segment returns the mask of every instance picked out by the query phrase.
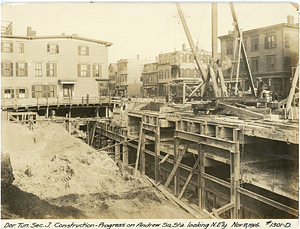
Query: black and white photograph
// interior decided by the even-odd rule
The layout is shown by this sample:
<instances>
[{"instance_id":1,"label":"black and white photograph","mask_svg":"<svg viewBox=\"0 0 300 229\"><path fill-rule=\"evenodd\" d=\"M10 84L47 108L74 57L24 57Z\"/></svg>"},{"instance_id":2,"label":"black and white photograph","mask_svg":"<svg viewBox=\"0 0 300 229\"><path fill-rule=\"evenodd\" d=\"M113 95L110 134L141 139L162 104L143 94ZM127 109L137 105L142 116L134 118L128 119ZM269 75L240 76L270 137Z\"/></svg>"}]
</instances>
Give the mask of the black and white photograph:
<instances>
[{"instance_id":1,"label":"black and white photograph","mask_svg":"<svg viewBox=\"0 0 300 229\"><path fill-rule=\"evenodd\" d=\"M299 4L294 2L48 2L2 2L1 15L1 228L105 228L109 229L128 228L168 227L195 228L298 228L299 202Z\"/></svg>"}]
</instances>

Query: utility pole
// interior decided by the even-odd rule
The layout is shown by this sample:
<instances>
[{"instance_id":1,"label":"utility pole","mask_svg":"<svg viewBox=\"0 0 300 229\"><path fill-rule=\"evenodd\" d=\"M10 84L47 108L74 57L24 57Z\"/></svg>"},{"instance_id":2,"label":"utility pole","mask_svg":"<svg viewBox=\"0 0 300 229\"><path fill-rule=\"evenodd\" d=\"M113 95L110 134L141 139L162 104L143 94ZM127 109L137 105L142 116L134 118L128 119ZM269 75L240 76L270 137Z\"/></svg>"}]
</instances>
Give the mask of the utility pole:
<instances>
[{"instance_id":1,"label":"utility pole","mask_svg":"<svg viewBox=\"0 0 300 229\"><path fill-rule=\"evenodd\" d=\"M216 60L218 56L218 12L217 3L212 3L212 57L216 62Z\"/></svg>"}]
</instances>

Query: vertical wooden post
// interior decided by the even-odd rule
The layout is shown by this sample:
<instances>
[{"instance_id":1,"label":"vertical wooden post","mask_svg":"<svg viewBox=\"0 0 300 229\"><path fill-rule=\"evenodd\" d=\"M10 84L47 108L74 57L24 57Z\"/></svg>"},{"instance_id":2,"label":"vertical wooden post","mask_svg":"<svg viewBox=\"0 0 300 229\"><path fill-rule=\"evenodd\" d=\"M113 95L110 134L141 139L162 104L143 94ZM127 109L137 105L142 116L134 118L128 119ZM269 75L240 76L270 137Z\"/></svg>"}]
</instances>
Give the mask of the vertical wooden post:
<instances>
[{"instance_id":1,"label":"vertical wooden post","mask_svg":"<svg viewBox=\"0 0 300 229\"><path fill-rule=\"evenodd\" d=\"M96 116L98 119L99 115L99 107L97 107L96 110Z\"/></svg>"},{"instance_id":2,"label":"vertical wooden post","mask_svg":"<svg viewBox=\"0 0 300 229\"><path fill-rule=\"evenodd\" d=\"M179 156L180 139L176 136L174 136L174 158L173 165L175 166ZM180 175L180 168L178 168L175 173L174 178L174 192L175 196L178 196L180 189L179 191Z\"/></svg>"},{"instance_id":3,"label":"vertical wooden post","mask_svg":"<svg viewBox=\"0 0 300 229\"><path fill-rule=\"evenodd\" d=\"M122 169L124 172L124 167L127 167L128 165L128 155L129 155L128 151L127 138L125 138L126 143L123 144L123 169Z\"/></svg>"},{"instance_id":4,"label":"vertical wooden post","mask_svg":"<svg viewBox=\"0 0 300 229\"><path fill-rule=\"evenodd\" d=\"M49 107L47 105L46 112L46 118L50 117L49 116Z\"/></svg>"},{"instance_id":5,"label":"vertical wooden post","mask_svg":"<svg viewBox=\"0 0 300 229\"><path fill-rule=\"evenodd\" d=\"M186 82L183 82L183 102L182 100L183 104L185 104L186 94Z\"/></svg>"},{"instance_id":6,"label":"vertical wooden post","mask_svg":"<svg viewBox=\"0 0 300 229\"><path fill-rule=\"evenodd\" d=\"M160 132L159 119L157 116L156 120L156 124L155 139L155 179L156 183L160 182L160 174L159 157L158 157L160 154Z\"/></svg>"},{"instance_id":7,"label":"vertical wooden post","mask_svg":"<svg viewBox=\"0 0 300 229\"><path fill-rule=\"evenodd\" d=\"M233 140L235 143L235 149L230 152L230 169L231 185L230 194L231 192L230 199L231 203L234 203L234 208L231 209L231 218L237 219L238 217L239 212L240 208L240 196L238 192L237 191L238 186L239 188L240 172L240 153L239 148L238 133L238 129L234 129L233 132Z\"/></svg>"},{"instance_id":8,"label":"vertical wooden post","mask_svg":"<svg viewBox=\"0 0 300 229\"><path fill-rule=\"evenodd\" d=\"M87 127L86 138L86 142L89 146L89 121L87 121Z\"/></svg>"},{"instance_id":9,"label":"vertical wooden post","mask_svg":"<svg viewBox=\"0 0 300 229\"><path fill-rule=\"evenodd\" d=\"M198 191L199 205L199 209L201 210L205 209L205 179L203 175L205 171L205 166L204 162L205 158L203 147L203 144L198 144L198 157L200 157L200 160L198 166L198 185L199 193Z\"/></svg>"},{"instance_id":10,"label":"vertical wooden post","mask_svg":"<svg viewBox=\"0 0 300 229\"><path fill-rule=\"evenodd\" d=\"M68 132L71 133L71 109L69 109L68 120Z\"/></svg>"},{"instance_id":11,"label":"vertical wooden post","mask_svg":"<svg viewBox=\"0 0 300 229\"><path fill-rule=\"evenodd\" d=\"M116 145L115 148L115 162L118 162L120 159L120 145Z\"/></svg>"},{"instance_id":12,"label":"vertical wooden post","mask_svg":"<svg viewBox=\"0 0 300 229\"><path fill-rule=\"evenodd\" d=\"M140 161L140 169L141 175L145 175L145 163L146 165L145 156L145 131L142 127L142 133L140 141L141 141L141 145L140 154L141 154ZM143 125L142 122L141 124Z\"/></svg>"}]
</instances>

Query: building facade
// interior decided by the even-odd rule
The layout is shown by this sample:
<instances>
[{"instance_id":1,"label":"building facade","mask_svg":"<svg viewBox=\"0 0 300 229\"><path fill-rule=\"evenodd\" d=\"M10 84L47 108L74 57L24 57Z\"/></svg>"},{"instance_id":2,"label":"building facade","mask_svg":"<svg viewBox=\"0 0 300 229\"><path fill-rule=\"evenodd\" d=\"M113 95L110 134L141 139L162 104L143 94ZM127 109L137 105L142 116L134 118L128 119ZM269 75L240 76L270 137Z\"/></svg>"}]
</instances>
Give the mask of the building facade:
<instances>
[{"instance_id":1,"label":"building facade","mask_svg":"<svg viewBox=\"0 0 300 229\"><path fill-rule=\"evenodd\" d=\"M115 94L116 86L116 82L117 78L118 68L117 63L110 63L108 68L109 80L109 89L110 93Z\"/></svg>"},{"instance_id":2,"label":"building facade","mask_svg":"<svg viewBox=\"0 0 300 229\"><path fill-rule=\"evenodd\" d=\"M192 52L186 49L185 45L183 45L182 50L169 53L159 54L158 71L158 96L164 96L169 93L170 88L170 84L173 85L177 83L181 83L184 81L188 82L191 84L198 84L201 80L200 74L194 59ZM201 53L199 50L199 55L205 67L209 62L212 56L207 53L203 51ZM178 87L177 89L178 93Z\"/></svg>"},{"instance_id":3,"label":"building facade","mask_svg":"<svg viewBox=\"0 0 300 229\"><path fill-rule=\"evenodd\" d=\"M61 99L68 98L80 98L89 95L89 97L98 97L106 93L108 85L108 49L113 43L83 37L73 34L74 35L36 36L35 32L28 27L26 36L11 35L1 34L1 84L2 98L6 103L10 100L26 101L28 103L35 103L34 100L41 98L47 98L47 100L53 98Z\"/></svg>"},{"instance_id":4,"label":"building facade","mask_svg":"<svg viewBox=\"0 0 300 229\"><path fill-rule=\"evenodd\" d=\"M145 64L142 73L143 91L143 97L157 97L158 95L158 62L153 62L155 63L151 63Z\"/></svg>"},{"instance_id":5,"label":"building facade","mask_svg":"<svg viewBox=\"0 0 300 229\"><path fill-rule=\"evenodd\" d=\"M299 32L299 25L294 23L294 20L292 16L288 16L287 23L283 23L265 27L244 31L242 35L246 50L248 60L255 83L260 79L271 88L269 89L275 92L280 98L286 98L289 92L290 86L290 80L292 76L292 67L296 67L298 62ZM234 60L234 53L236 51L236 57L238 52L233 48L239 46L235 44L234 31L229 33L231 34L219 37L221 44L221 59L224 60L228 58L234 63L238 59ZM248 90L250 86L249 80L246 77L246 69L245 64L241 59L239 71L239 81L243 90ZM237 73L237 64L235 64L231 67L223 72L226 81L228 82L232 71L233 71L233 75L232 80L235 81Z\"/></svg>"},{"instance_id":6,"label":"building facade","mask_svg":"<svg viewBox=\"0 0 300 229\"><path fill-rule=\"evenodd\" d=\"M122 96L135 97L141 97L142 95L142 87L141 74L145 63L150 63L153 61L145 60L140 60L138 55L137 59L121 59L117 62L118 70L116 84L116 95Z\"/></svg>"}]
</instances>

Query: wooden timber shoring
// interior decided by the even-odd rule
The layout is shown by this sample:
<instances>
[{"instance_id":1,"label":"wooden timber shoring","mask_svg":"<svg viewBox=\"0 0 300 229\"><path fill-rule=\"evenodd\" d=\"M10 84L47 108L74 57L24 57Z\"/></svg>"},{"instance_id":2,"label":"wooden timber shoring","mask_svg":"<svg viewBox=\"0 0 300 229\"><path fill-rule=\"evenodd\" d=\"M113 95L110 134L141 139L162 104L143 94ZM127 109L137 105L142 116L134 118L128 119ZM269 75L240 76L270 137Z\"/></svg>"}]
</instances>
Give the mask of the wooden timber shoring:
<instances>
[{"instance_id":1,"label":"wooden timber shoring","mask_svg":"<svg viewBox=\"0 0 300 229\"><path fill-rule=\"evenodd\" d=\"M184 190L179 193L179 182L180 176L178 167L191 172L193 169L185 165L180 163L182 155L179 154L180 141L185 142L193 142L199 145L198 155L200 156L198 167L199 208L203 210L205 207L205 180L210 180L230 189L230 198L231 202L220 208L215 210L216 214L220 215L226 211L230 210L232 218L240 218L240 195L243 194L258 200L271 206L285 211L291 214L295 215L297 210L272 200L272 201L255 193L252 193L247 190L241 189L240 184L241 175L240 172L240 151L239 146L243 143L244 139L240 136L244 134L245 128L245 124L238 120L233 120L232 124L227 120L213 120L212 122L193 118L186 118L176 121L176 128L174 132L174 161L166 156L158 155L156 153L146 149L141 151L155 157L162 162L166 161L174 164L171 174L174 178L174 190L175 196L180 195L180 199L183 196ZM204 172L204 166L205 152L202 150L205 145L226 150L229 151L230 157L230 182L227 182ZM260 129L270 129L271 125L264 121L260 121L258 123L249 122L248 129L254 129L257 127ZM157 133L157 126L159 126L159 122L155 120L154 124L146 123L143 125L145 129ZM137 149L138 146L127 142L126 145ZM283 124L275 123L275 128L283 128ZM294 129L296 128L292 125L288 125L289 128ZM200 128L195 131L195 127L199 127ZM169 176L168 180L173 179ZM243 128L240 127L244 124Z\"/></svg>"},{"instance_id":2,"label":"wooden timber shoring","mask_svg":"<svg viewBox=\"0 0 300 229\"><path fill-rule=\"evenodd\" d=\"M174 161L175 163L173 168L164 186L167 187L168 187L172 180L172 179L177 171L177 170L179 167L179 165L183 157L187 150L190 143L191 142L186 142L183 149L176 152L179 152L176 159ZM175 150L175 147L174 148Z\"/></svg>"}]
</instances>

